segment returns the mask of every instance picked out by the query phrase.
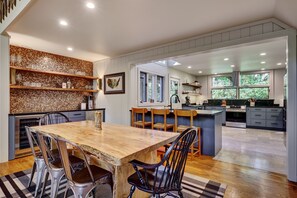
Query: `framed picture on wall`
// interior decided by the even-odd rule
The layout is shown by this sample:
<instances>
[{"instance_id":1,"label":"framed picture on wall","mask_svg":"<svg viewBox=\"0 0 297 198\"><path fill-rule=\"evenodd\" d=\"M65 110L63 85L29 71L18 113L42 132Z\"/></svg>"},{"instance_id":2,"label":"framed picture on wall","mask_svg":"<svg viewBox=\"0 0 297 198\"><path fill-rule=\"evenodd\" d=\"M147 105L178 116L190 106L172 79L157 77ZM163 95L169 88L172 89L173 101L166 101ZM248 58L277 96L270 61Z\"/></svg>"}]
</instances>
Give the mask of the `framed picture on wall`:
<instances>
[{"instance_id":1,"label":"framed picture on wall","mask_svg":"<svg viewBox=\"0 0 297 198\"><path fill-rule=\"evenodd\" d=\"M104 94L124 94L125 92L125 72L120 72L122 73L117 73L104 75Z\"/></svg>"}]
</instances>

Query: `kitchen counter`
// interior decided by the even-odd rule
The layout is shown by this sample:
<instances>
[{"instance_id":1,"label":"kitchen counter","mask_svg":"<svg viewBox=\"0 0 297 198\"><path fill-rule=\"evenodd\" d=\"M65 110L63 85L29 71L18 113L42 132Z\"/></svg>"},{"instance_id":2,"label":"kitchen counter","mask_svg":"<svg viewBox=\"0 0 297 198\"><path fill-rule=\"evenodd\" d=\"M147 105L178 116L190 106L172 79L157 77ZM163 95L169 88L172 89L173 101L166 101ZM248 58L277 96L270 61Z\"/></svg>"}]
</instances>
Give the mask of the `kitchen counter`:
<instances>
[{"instance_id":1,"label":"kitchen counter","mask_svg":"<svg viewBox=\"0 0 297 198\"><path fill-rule=\"evenodd\" d=\"M202 153L203 155L214 156L221 150L222 146L222 129L223 115L223 111L219 110L196 110L198 113L198 115L194 117L193 122L194 126L202 128L201 129L201 147ZM167 123L169 124L173 124L175 123L175 119L173 111L170 111L169 115L167 115ZM189 119L184 117L179 117L178 120L178 125L189 125ZM155 122L159 122L163 123L165 119L161 116L155 115ZM151 114L149 109L148 108L149 112L145 115L145 120L147 121L151 121ZM139 115L138 120L141 119L141 115Z\"/></svg>"},{"instance_id":2,"label":"kitchen counter","mask_svg":"<svg viewBox=\"0 0 297 198\"><path fill-rule=\"evenodd\" d=\"M78 112L85 111L97 111L101 110L105 111L105 108L97 108L95 109L78 110L69 110L59 111L43 112L30 112L16 113L12 113L8 115L11 116L15 116L24 115L28 115L43 114L57 112L74 112L78 111L76 112L80 111Z\"/></svg>"}]
</instances>

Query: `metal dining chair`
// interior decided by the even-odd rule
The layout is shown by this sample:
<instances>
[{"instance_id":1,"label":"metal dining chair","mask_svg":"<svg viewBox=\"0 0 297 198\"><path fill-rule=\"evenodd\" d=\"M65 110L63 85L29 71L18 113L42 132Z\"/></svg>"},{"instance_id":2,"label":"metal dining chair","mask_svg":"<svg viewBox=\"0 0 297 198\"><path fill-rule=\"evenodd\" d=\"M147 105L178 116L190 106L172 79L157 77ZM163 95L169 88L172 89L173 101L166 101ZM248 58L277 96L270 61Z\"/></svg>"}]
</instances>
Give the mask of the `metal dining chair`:
<instances>
[{"instance_id":1,"label":"metal dining chair","mask_svg":"<svg viewBox=\"0 0 297 198\"><path fill-rule=\"evenodd\" d=\"M65 115L63 113L57 112L51 112L53 113L49 113L45 114L39 121L39 124L40 126L43 125L60 124L63 123L70 122L69 118Z\"/></svg>"},{"instance_id":2,"label":"metal dining chair","mask_svg":"<svg viewBox=\"0 0 297 198\"><path fill-rule=\"evenodd\" d=\"M132 198L132 196L136 188L140 190L151 194L157 198L160 198L161 194L172 195L170 196L177 197L176 195L172 194L172 191L177 191L179 196L179 197L183 197L181 184L183 176L189 149L193 142L196 136L196 129L189 128L182 132L179 136L171 145L166 152L164 156L160 162L156 164L148 164L135 160L130 162L133 166L136 172L128 178L128 183L132 185L130 191L128 198Z\"/></svg>"},{"instance_id":3,"label":"metal dining chair","mask_svg":"<svg viewBox=\"0 0 297 198\"><path fill-rule=\"evenodd\" d=\"M35 191L35 197L36 197L41 186L42 180L44 176L45 168L46 170L46 165L43 157L40 151L40 149L36 151L36 147L40 148L39 145L39 141L38 141L36 133L32 132L29 127L25 126L26 132L31 150L34 158L34 161L31 174L28 185L28 187L30 187L33 179L34 178L35 170L37 175L35 183L36 184Z\"/></svg>"},{"instance_id":4,"label":"metal dining chair","mask_svg":"<svg viewBox=\"0 0 297 198\"><path fill-rule=\"evenodd\" d=\"M52 136L48 134L43 134L37 131L37 135L42 155L44 159L46 166L46 173L41 193L41 197L43 196L44 192L48 179L49 175L51 178L50 197L55 198L57 195L60 182L62 178L65 174L62 164L60 154L59 156L59 151L56 149L52 149L53 145L57 149L57 144L56 137ZM70 155L70 163L71 171L75 172L76 171L84 168L84 161L79 158L74 156L75 155ZM67 152L71 152L71 150L67 150ZM58 155L56 155L56 152L58 152Z\"/></svg>"},{"instance_id":5,"label":"metal dining chair","mask_svg":"<svg viewBox=\"0 0 297 198\"><path fill-rule=\"evenodd\" d=\"M58 147L62 160L64 169L67 180L67 186L64 197L67 197L67 194L70 188L73 193L75 198L83 198L87 197L90 192L99 184L110 184L112 192L113 190L113 185L112 174L108 171L98 167L99 166L91 165L89 164L85 152L76 144L67 140L62 138L57 138ZM82 169L78 171L74 172L70 169L70 159L67 150L68 145L69 145L79 151L84 161L86 166Z\"/></svg>"}]
</instances>

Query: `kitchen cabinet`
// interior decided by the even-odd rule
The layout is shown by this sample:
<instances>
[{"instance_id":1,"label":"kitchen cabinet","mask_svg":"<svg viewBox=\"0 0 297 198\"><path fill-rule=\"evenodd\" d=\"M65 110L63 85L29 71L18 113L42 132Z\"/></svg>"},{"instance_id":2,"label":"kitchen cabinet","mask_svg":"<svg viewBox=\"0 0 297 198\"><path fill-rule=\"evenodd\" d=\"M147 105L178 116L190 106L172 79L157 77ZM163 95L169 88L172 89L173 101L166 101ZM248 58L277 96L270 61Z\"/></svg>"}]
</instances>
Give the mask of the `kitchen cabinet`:
<instances>
[{"instance_id":1,"label":"kitchen cabinet","mask_svg":"<svg viewBox=\"0 0 297 198\"><path fill-rule=\"evenodd\" d=\"M215 106L205 106L205 110L218 110L223 111L222 114L222 122L225 126L226 122L226 108L225 107Z\"/></svg>"},{"instance_id":2,"label":"kitchen cabinet","mask_svg":"<svg viewBox=\"0 0 297 198\"><path fill-rule=\"evenodd\" d=\"M265 108L251 107L247 107L247 127L256 128L272 129L277 130L284 130L284 128L283 117L284 113L282 108Z\"/></svg>"}]
</instances>

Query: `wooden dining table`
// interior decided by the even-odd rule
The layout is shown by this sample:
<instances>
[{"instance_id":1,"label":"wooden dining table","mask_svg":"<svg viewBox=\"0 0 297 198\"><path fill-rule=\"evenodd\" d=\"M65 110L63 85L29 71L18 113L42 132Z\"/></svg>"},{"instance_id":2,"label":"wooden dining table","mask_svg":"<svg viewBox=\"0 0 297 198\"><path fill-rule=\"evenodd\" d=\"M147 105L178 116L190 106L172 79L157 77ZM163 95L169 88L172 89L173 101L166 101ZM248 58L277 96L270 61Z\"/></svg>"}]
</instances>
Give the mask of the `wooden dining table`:
<instances>
[{"instance_id":1,"label":"wooden dining table","mask_svg":"<svg viewBox=\"0 0 297 198\"><path fill-rule=\"evenodd\" d=\"M82 149L91 154L91 163L108 170L113 173L114 186L113 187L113 198L121 198L129 196L130 186L127 181L128 177L135 172L132 166L129 162L134 159L149 163L155 163L159 161L157 157L157 149L160 147L173 141L178 137L179 133L166 132L148 129L135 128L130 126L120 125L107 123L103 123L101 131L95 127L94 121L83 121L79 122L72 122L60 124L41 126L31 127L32 132L33 131L58 136L66 139L79 145ZM149 197L149 195L137 190L133 196L138 198L145 197Z\"/></svg>"}]
</instances>

